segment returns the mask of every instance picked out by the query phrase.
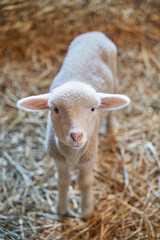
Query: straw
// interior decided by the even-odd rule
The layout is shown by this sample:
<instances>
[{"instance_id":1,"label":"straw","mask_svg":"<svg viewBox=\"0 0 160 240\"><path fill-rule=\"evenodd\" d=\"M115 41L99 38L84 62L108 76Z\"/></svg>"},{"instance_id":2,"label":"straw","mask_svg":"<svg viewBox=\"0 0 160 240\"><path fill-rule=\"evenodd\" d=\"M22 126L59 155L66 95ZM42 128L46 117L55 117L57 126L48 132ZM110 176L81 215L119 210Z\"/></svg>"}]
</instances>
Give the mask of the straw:
<instances>
[{"instance_id":1,"label":"straw","mask_svg":"<svg viewBox=\"0 0 160 240\"><path fill-rule=\"evenodd\" d=\"M159 0L139 1L95 1L68 0L56 1L46 0L32 1L2 0L0 4L0 126L0 239L43 239L48 240L57 239L76 240L80 239L105 240L160 239L160 233L160 146L160 116L159 112L160 100L160 83L159 74L160 50L159 7ZM73 171L73 182L69 188L70 200L69 205L76 217L63 217L56 214L56 204L58 191L54 161L46 155L44 148L47 113L27 113L16 109L16 101L24 97L48 92L49 85L61 66L69 44L73 38L81 33L95 30L102 31L110 37L118 47L118 68L120 85L119 92L127 95L132 99L129 107L116 113L120 123L119 131L116 137L105 138L105 132L99 136L99 159L94 171L94 181L93 188L95 209L92 218L85 221L79 217L80 207L80 192L75 180L76 172Z\"/></svg>"}]
</instances>

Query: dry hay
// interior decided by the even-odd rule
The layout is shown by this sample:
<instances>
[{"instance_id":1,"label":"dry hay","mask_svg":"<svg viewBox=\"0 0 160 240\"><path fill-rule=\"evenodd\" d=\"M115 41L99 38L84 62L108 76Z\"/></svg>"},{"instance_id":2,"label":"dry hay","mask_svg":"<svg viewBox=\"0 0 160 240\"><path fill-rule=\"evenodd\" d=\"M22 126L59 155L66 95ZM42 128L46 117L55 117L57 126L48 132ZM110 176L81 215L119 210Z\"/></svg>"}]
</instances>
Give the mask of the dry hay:
<instances>
[{"instance_id":1,"label":"dry hay","mask_svg":"<svg viewBox=\"0 0 160 240\"><path fill-rule=\"evenodd\" d=\"M160 194L160 164L159 160L160 152L160 119L159 115L160 93L159 63L160 59L160 54L159 7L159 1L117 1L86 1L80 0L64 1L14 1L2 0L0 4L0 55L0 100L0 198L0 239L91 239L95 240L144 239L160 239L160 217L159 210L160 204L159 200ZM94 217L86 221L76 218L63 218L55 214L57 190L53 161L46 156L44 149L46 113L38 113L34 114L20 111L15 108L15 102L25 96L47 92L51 81L61 65L69 43L77 34L92 30L99 30L104 32L118 45L119 76L121 83L120 92L124 92L131 97L132 103L128 108L118 113L120 120L120 128L117 141L100 136L99 151L99 161L94 172L95 179L93 188L95 199L95 210ZM69 190L71 198L70 206L77 214L81 195L73 178L73 183Z\"/></svg>"}]
</instances>

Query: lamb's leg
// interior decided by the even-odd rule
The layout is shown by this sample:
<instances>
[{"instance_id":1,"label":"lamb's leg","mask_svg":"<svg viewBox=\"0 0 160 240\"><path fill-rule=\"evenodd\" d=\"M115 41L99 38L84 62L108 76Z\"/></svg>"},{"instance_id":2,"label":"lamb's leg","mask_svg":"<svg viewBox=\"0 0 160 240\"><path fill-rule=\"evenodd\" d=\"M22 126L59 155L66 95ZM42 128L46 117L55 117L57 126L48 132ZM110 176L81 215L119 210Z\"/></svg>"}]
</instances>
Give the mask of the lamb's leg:
<instances>
[{"instance_id":1,"label":"lamb's leg","mask_svg":"<svg viewBox=\"0 0 160 240\"><path fill-rule=\"evenodd\" d=\"M114 112L110 112L107 118L107 134L109 135L113 135L117 134L118 130L118 128L119 124Z\"/></svg>"},{"instance_id":2,"label":"lamb's leg","mask_svg":"<svg viewBox=\"0 0 160 240\"><path fill-rule=\"evenodd\" d=\"M68 187L71 181L69 168L66 162L64 161L60 161L56 162L56 163L58 171L58 187L59 193L58 198L57 213L61 215L63 215L67 214L68 210Z\"/></svg>"},{"instance_id":3,"label":"lamb's leg","mask_svg":"<svg viewBox=\"0 0 160 240\"><path fill-rule=\"evenodd\" d=\"M80 165L79 178L78 180L80 189L81 191L81 198L82 196L81 202L82 216L83 218L87 218L91 216L93 208L93 198L92 189L93 175L93 163L90 161L86 162L85 162Z\"/></svg>"}]
</instances>

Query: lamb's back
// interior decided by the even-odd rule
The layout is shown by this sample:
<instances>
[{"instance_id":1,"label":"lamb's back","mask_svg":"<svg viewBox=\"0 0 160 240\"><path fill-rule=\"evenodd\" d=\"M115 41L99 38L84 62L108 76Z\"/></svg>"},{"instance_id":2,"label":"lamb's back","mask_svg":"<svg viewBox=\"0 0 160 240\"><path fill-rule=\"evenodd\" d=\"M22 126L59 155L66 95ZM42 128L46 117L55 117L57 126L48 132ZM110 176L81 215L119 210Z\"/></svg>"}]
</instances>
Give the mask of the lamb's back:
<instances>
[{"instance_id":1,"label":"lamb's back","mask_svg":"<svg viewBox=\"0 0 160 240\"><path fill-rule=\"evenodd\" d=\"M115 87L117 79L116 59L117 49L114 43L110 39L106 37L106 35L100 32L91 32L82 34L75 38L70 45L62 66L59 72L53 81L50 90L54 89L55 87L59 86L64 83L70 81L80 81L92 85L96 91L109 92L111 93L115 91Z\"/></svg>"}]
</instances>

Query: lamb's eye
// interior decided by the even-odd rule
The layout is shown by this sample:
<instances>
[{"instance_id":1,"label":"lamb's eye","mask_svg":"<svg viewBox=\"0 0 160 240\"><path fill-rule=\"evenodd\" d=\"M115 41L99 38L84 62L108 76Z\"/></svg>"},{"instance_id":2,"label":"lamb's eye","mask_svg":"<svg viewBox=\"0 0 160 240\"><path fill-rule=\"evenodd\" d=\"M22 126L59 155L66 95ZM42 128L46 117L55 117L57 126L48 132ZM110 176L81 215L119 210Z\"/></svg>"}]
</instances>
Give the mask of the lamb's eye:
<instances>
[{"instance_id":1,"label":"lamb's eye","mask_svg":"<svg viewBox=\"0 0 160 240\"><path fill-rule=\"evenodd\" d=\"M95 107L92 107L91 110L93 113L95 111Z\"/></svg>"},{"instance_id":2,"label":"lamb's eye","mask_svg":"<svg viewBox=\"0 0 160 240\"><path fill-rule=\"evenodd\" d=\"M59 113L59 110L56 106L54 109L55 113Z\"/></svg>"}]
</instances>

